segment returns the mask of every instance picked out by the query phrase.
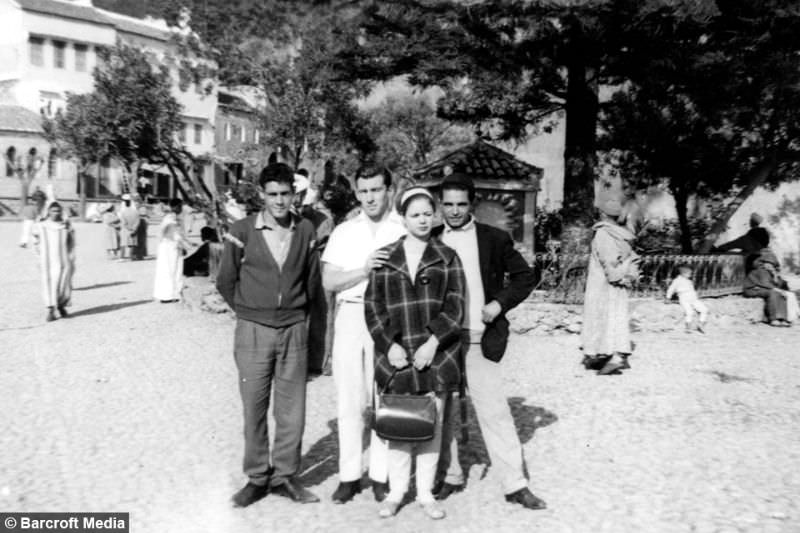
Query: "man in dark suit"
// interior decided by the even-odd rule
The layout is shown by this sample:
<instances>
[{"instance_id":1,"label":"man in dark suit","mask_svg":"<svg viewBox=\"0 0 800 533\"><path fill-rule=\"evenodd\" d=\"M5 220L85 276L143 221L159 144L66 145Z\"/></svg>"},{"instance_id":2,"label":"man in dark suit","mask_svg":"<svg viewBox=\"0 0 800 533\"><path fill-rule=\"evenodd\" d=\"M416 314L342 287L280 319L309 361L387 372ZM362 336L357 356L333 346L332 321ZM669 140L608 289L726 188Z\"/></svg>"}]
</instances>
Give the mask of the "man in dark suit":
<instances>
[{"instance_id":1,"label":"man in dark suit","mask_svg":"<svg viewBox=\"0 0 800 533\"><path fill-rule=\"evenodd\" d=\"M515 250L508 232L477 222L471 214L476 192L470 176L456 173L446 177L441 184L442 211L445 224L435 230L441 240L457 252L462 262L467 282L467 294L463 327L464 343L464 367L467 385L491 462L501 476L506 500L529 509L544 509L547 504L529 491L524 471L522 447L503 391L501 361L507 345L509 326L505 313L516 306L528 296L534 285L534 275L526 260ZM451 398L445 411L445 425L439 471L447 473L438 485L438 499L444 499L463 488L465 481L458 459L458 450L454 435L457 424L455 405ZM506 273L511 281L506 287L504 282Z\"/></svg>"}]
</instances>

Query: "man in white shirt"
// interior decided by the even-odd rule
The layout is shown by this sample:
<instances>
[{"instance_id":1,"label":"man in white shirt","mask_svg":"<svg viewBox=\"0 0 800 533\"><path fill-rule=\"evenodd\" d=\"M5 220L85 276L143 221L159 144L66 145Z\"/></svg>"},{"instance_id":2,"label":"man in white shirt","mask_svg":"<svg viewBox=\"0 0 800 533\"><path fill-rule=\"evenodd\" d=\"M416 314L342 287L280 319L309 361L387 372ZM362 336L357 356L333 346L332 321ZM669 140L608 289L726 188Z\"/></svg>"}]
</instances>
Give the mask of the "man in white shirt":
<instances>
[{"instance_id":1,"label":"man in white shirt","mask_svg":"<svg viewBox=\"0 0 800 533\"><path fill-rule=\"evenodd\" d=\"M332 371L337 391L337 408L339 451L339 471L340 483L332 497L334 503L346 503L361 491L360 482L363 470L362 450L365 425L364 414L367 407L372 404L374 385L373 342L365 322L363 296L366 289L369 271L383 267L388 255L378 249L397 240L406 233L401 217L389 209L393 191L391 174L385 169L368 169L358 173L355 181L357 198L361 205L361 214L337 226L332 233L321 259L323 263L323 284L325 289L336 293L336 311L332 352ZM388 492L386 456L386 444L372 432L370 441L369 472L376 500L382 501Z\"/></svg>"}]
</instances>

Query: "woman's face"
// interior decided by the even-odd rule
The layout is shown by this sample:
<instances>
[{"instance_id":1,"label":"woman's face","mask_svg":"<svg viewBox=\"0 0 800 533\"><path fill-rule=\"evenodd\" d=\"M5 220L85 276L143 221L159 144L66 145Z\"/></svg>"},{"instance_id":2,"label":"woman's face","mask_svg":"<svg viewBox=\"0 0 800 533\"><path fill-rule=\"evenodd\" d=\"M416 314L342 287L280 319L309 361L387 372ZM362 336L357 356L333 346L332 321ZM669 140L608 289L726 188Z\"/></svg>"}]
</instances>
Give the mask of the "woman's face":
<instances>
[{"instance_id":1,"label":"woman's face","mask_svg":"<svg viewBox=\"0 0 800 533\"><path fill-rule=\"evenodd\" d=\"M432 229L434 211L432 203L428 198L424 197L414 199L410 202L404 215L404 223L409 233L418 238L425 239L429 237Z\"/></svg>"}]
</instances>

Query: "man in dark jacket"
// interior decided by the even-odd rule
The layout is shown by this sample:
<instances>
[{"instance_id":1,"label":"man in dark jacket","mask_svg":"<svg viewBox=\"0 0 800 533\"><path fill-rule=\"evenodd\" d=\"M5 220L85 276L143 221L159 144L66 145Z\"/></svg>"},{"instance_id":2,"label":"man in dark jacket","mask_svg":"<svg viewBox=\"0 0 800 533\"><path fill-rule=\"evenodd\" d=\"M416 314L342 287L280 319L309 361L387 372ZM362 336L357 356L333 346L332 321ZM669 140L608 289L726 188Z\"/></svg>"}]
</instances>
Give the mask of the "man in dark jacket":
<instances>
[{"instance_id":1,"label":"man in dark jacket","mask_svg":"<svg viewBox=\"0 0 800 533\"><path fill-rule=\"evenodd\" d=\"M466 382L492 464L501 476L506 500L529 509L543 509L547 505L528 489L524 472L522 448L502 386L502 360L508 340L509 324L505 314L524 300L532 290L535 282L533 272L522 256L515 250L508 232L476 222L471 212L475 197L474 185L470 177L463 174L450 174L441 184L442 210L445 223L437 232L443 242L457 251L463 265L467 283L467 295L463 328L465 352L464 359ZM454 402L450 401L445 413L445 425L439 471L446 473L438 491L438 498L443 499L462 489L465 481L458 459L457 445L454 436L457 418L454 414ZM504 283L506 274L511 280L507 287Z\"/></svg>"},{"instance_id":2,"label":"man in dark jacket","mask_svg":"<svg viewBox=\"0 0 800 533\"><path fill-rule=\"evenodd\" d=\"M307 336L306 319L310 297L314 292L313 281L319 278L314 229L310 222L290 212L293 190L293 172L287 165L274 162L263 169L259 181L265 195L265 209L234 223L228 233L217 279L217 289L237 315L234 354L239 376L239 387L244 409L245 454L243 468L250 481L233 497L234 506L246 507L271 492L301 503L319 502L316 496L298 484L296 480L300 465L300 452L305 420L307 364ZM271 466L267 417L271 390L274 386L275 436Z\"/></svg>"}]
</instances>

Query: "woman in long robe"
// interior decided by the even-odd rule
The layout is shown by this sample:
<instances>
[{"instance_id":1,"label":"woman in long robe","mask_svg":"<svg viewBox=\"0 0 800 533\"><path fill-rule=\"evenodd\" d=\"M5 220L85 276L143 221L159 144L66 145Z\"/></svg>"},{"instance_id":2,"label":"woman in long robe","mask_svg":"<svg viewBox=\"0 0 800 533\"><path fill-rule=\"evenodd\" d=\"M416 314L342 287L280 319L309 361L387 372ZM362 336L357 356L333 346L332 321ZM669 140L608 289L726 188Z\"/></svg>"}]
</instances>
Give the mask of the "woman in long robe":
<instances>
[{"instance_id":1,"label":"woman in long robe","mask_svg":"<svg viewBox=\"0 0 800 533\"><path fill-rule=\"evenodd\" d=\"M600 205L601 215L600 221L593 226L594 234L591 246L584 305L581 340L586 369L598 369L601 375L616 373L628 367L627 358L632 352L629 323L628 291L637 274L637 256L632 248L633 233L617 223L616 218L621 214L622 205L616 200L611 200Z\"/></svg>"},{"instance_id":2,"label":"woman in long robe","mask_svg":"<svg viewBox=\"0 0 800 533\"><path fill-rule=\"evenodd\" d=\"M69 221L63 219L63 210L59 203L54 202L49 205L47 217L35 225L33 232L40 261L42 280L42 294L48 313L46 318L48 322L56 319L55 308L63 318L67 316L66 307L71 304L72 281L75 269L75 242L74 231Z\"/></svg>"},{"instance_id":3,"label":"woman in long robe","mask_svg":"<svg viewBox=\"0 0 800 533\"><path fill-rule=\"evenodd\" d=\"M183 283L183 260L184 252L190 248L188 241L183 237L177 217L181 210L181 203L178 199L170 203L172 211L164 216L159 228L159 242L157 250L155 279L153 297L163 303L179 301Z\"/></svg>"}]
</instances>

